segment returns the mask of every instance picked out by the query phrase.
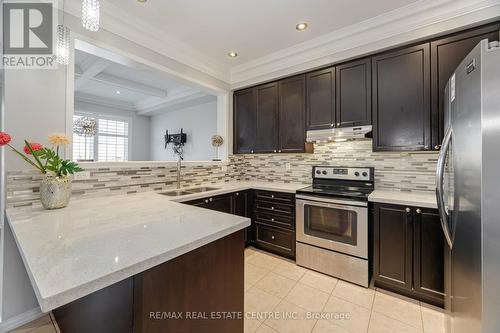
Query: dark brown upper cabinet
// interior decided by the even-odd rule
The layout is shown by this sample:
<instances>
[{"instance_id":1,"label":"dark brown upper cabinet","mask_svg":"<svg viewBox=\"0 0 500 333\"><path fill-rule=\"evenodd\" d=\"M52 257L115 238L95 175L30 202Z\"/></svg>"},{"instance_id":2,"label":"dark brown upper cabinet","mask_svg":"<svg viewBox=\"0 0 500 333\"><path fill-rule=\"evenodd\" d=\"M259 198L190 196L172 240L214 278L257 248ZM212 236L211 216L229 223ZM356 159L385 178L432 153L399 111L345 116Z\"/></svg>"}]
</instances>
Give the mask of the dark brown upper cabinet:
<instances>
[{"instance_id":1,"label":"dark brown upper cabinet","mask_svg":"<svg viewBox=\"0 0 500 333\"><path fill-rule=\"evenodd\" d=\"M371 57L343 64L336 66L336 127L347 127L367 125L371 124L371 118L372 114L371 109Z\"/></svg>"},{"instance_id":2,"label":"dark brown upper cabinet","mask_svg":"<svg viewBox=\"0 0 500 333\"><path fill-rule=\"evenodd\" d=\"M257 132L257 119L256 96L256 92L254 88L240 91L234 92L234 132L235 144L234 151L237 153L251 153L255 148L255 144Z\"/></svg>"},{"instance_id":3,"label":"dark brown upper cabinet","mask_svg":"<svg viewBox=\"0 0 500 333\"><path fill-rule=\"evenodd\" d=\"M279 145L278 152L288 153L303 152L304 150L306 138L305 119L306 115L305 108L305 94L306 92L305 75L302 75L279 81Z\"/></svg>"},{"instance_id":4,"label":"dark brown upper cabinet","mask_svg":"<svg viewBox=\"0 0 500 333\"><path fill-rule=\"evenodd\" d=\"M308 73L306 77L307 83L307 129L310 130L331 128L335 126L335 67Z\"/></svg>"},{"instance_id":5,"label":"dark brown upper cabinet","mask_svg":"<svg viewBox=\"0 0 500 333\"><path fill-rule=\"evenodd\" d=\"M444 132L444 90L449 79L459 64L482 39L488 39L491 41L498 41L499 37L500 23L467 31L431 42L431 71L432 75L431 79L432 119L432 146L434 150L440 149L441 144Z\"/></svg>"},{"instance_id":6,"label":"dark brown upper cabinet","mask_svg":"<svg viewBox=\"0 0 500 333\"><path fill-rule=\"evenodd\" d=\"M431 137L430 84L430 43L426 43L382 54L372 58L372 76L373 92L372 97L373 119L373 151L381 151L424 150L430 150Z\"/></svg>"},{"instance_id":7,"label":"dark brown upper cabinet","mask_svg":"<svg viewBox=\"0 0 500 333\"><path fill-rule=\"evenodd\" d=\"M257 120L256 127L256 136L254 152L257 153L264 153L275 152L278 145L279 136L278 129L279 131L278 112L278 84L275 82L269 84L261 85L256 88L256 96L257 100L256 105Z\"/></svg>"}]
</instances>

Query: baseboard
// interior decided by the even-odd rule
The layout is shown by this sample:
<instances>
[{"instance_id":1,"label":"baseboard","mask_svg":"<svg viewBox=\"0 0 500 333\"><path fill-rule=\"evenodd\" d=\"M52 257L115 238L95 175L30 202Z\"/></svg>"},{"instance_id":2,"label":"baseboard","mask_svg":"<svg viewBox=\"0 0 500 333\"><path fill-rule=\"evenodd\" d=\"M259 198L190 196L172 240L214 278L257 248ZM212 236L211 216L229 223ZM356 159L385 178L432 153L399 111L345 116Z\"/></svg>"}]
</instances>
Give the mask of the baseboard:
<instances>
[{"instance_id":1,"label":"baseboard","mask_svg":"<svg viewBox=\"0 0 500 333\"><path fill-rule=\"evenodd\" d=\"M35 308L18 315L1 322L0 325L0 333L5 333L17 328L41 317L44 315L39 308Z\"/></svg>"}]
</instances>

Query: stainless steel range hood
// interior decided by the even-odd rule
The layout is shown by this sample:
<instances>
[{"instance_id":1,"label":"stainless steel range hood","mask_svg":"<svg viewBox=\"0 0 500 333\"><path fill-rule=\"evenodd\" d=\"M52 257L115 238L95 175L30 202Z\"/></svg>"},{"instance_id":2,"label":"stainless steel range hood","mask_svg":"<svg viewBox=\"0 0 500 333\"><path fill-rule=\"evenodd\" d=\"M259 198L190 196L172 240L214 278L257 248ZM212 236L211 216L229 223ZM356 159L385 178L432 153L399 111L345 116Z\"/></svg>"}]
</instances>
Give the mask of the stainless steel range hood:
<instances>
[{"instance_id":1,"label":"stainless steel range hood","mask_svg":"<svg viewBox=\"0 0 500 333\"><path fill-rule=\"evenodd\" d=\"M372 126L370 125L366 126L361 126L341 128L336 128L320 130L313 130L307 131L307 142L330 141L344 141L354 139L366 138L364 136L372 131Z\"/></svg>"}]
</instances>

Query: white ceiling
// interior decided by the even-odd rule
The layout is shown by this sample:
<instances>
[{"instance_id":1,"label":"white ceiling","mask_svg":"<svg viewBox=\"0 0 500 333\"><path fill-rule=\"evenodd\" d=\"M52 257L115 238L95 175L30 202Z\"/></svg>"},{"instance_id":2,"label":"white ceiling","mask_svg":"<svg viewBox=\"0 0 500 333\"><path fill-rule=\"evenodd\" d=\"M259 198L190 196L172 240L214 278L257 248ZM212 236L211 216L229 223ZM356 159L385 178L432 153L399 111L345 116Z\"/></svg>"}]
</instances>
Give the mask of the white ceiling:
<instances>
[{"instance_id":1,"label":"white ceiling","mask_svg":"<svg viewBox=\"0 0 500 333\"><path fill-rule=\"evenodd\" d=\"M179 84L175 79L165 74L142 68L129 67L76 49L75 56L75 100L111 107L128 111L134 111L144 115L152 115L162 111L171 110L174 105L183 105L188 101L193 103L206 101L208 97L215 98L188 86Z\"/></svg>"},{"instance_id":2,"label":"white ceiling","mask_svg":"<svg viewBox=\"0 0 500 333\"><path fill-rule=\"evenodd\" d=\"M264 56L328 33L379 15L415 2L416 0L249 0L150 0L142 4L135 0L105 0L102 5L111 4L162 31L172 37L192 47L213 61L230 67L254 60ZM309 28L302 32L296 31L295 26L300 21L309 22ZM228 58L227 53L233 50L238 52L238 58Z\"/></svg>"}]
</instances>

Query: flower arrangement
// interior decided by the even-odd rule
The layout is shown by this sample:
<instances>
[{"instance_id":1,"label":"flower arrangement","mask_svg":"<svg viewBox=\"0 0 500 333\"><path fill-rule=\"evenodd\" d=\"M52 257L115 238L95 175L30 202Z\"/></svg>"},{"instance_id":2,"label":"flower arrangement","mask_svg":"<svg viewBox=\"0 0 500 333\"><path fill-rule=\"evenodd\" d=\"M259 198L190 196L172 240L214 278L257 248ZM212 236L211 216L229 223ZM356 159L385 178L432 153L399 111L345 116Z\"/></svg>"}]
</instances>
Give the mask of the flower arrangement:
<instances>
[{"instance_id":1,"label":"flower arrangement","mask_svg":"<svg viewBox=\"0 0 500 333\"><path fill-rule=\"evenodd\" d=\"M29 164L42 173L43 177L40 187L40 199L42 204L45 209L56 209L66 207L70 199L72 188L71 179L68 175L83 171L78 164L69 160L62 159L59 155L60 146L69 145L70 139L64 134L53 134L49 135L48 140L54 146L50 148L43 147L40 143L24 141L25 145L22 152L18 150L10 144L12 138L9 134L0 131L0 147L7 146Z\"/></svg>"},{"instance_id":2,"label":"flower arrangement","mask_svg":"<svg viewBox=\"0 0 500 333\"><path fill-rule=\"evenodd\" d=\"M55 147L51 148L47 148L38 143L25 141L25 145L23 149L24 153L18 150L11 145L11 136L4 132L0 132L0 146L7 146L9 147L29 164L45 175L51 173L57 177L64 177L77 172L83 171L78 164L69 160L62 159L59 155L60 146L67 145L70 143L70 139L64 134L53 134L49 135L48 140ZM32 155L33 159L30 158Z\"/></svg>"}]
</instances>

